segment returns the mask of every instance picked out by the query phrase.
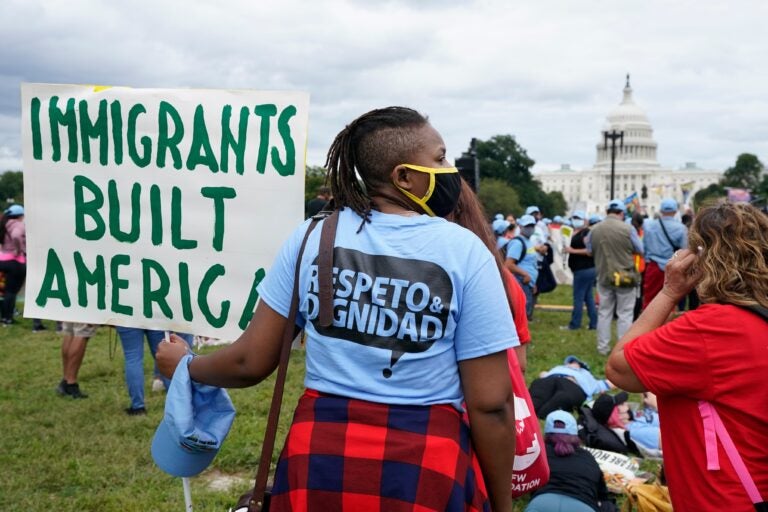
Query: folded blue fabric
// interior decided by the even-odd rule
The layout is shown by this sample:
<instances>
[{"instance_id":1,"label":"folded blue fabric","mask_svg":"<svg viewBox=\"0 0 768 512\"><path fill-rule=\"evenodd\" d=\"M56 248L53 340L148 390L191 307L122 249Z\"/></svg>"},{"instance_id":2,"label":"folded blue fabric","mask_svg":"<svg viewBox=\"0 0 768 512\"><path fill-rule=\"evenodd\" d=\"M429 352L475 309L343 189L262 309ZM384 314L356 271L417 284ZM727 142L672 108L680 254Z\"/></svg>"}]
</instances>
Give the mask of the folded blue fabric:
<instances>
[{"instance_id":1,"label":"folded blue fabric","mask_svg":"<svg viewBox=\"0 0 768 512\"><path fill-rule=\"evenodd\" d=\"M224 389L193 382L189 374L188 366L193 356L188 354L179 362L172 379L166 398L164 417L156 431L151 446L152 457L159 468L173 476L188 477L199 474L212 462L229 432L235 415L235 410L229 397Z\"/></svg>"}]
</instances>

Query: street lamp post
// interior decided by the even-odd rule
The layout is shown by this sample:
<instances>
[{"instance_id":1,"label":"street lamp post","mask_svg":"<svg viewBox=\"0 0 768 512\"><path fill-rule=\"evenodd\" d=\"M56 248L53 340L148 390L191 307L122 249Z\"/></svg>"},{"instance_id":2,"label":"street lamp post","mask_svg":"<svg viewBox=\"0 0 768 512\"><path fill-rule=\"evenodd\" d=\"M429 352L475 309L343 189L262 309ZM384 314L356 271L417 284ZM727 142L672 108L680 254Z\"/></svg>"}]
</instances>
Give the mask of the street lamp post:
<instances>
[{"instance_id":1,"label":"street lamp post","mask_svg":"<svg viewBox=\"0 0 768 512\"><path fill-rule=\"evenodd\" d=\"M608 141L610 140L611 157L610 178L610 199L615 199L615 161L617 148L616 147L616 141L619 140L619 148L623 150L623 145L624 131L620 130L612 129L609 131L607 130L603 131L605 148L607 151L608 147Z\"/></svg>"}]
</instances>

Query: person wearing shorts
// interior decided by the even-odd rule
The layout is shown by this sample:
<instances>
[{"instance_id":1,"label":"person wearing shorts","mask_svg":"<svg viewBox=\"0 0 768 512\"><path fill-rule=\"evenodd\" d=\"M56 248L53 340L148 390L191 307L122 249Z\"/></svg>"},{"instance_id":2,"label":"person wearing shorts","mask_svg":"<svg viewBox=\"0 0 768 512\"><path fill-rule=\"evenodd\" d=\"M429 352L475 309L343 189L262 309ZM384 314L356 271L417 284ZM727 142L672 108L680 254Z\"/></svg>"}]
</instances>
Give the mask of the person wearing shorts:
<instances>
[{"instance_id":1,"label":"person wearing shorts","mask_svg":"<svg viewBox=\"0 0 768 512\"><path fill-rule=\"evenodd\" d=\"M88 395L80 390L78 382L78 373L82 363L86 349L88 340L96 333L98 326L93 324L69 322L61 322L61 332L63 336L61 352L62 358L63 378L55 390L59 395L79 399L88 398Z\"/></svg>"}]
</instances>

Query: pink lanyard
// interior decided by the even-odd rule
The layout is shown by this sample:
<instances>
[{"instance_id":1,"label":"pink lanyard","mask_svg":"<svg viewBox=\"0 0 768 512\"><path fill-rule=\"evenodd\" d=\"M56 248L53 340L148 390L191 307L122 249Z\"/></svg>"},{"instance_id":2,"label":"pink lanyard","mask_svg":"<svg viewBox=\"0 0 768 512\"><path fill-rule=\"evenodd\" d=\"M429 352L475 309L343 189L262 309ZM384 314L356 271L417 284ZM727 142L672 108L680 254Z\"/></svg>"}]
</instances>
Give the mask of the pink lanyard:
<instances>
[{"instance_id":1,"label":"pink lanyard","mask_svg":"<svg viewBox=\"0 0 768 512\"><path fill-rule=\"evenodd\" d=\"M720 469L717 446L717 439L719 439L742 484L753 504L757 504L763 501L754 482L718 413L711 403L699 400L698 405L703 422L707 463L707 471L716 471Z\"/></svg>"}]
</instances>

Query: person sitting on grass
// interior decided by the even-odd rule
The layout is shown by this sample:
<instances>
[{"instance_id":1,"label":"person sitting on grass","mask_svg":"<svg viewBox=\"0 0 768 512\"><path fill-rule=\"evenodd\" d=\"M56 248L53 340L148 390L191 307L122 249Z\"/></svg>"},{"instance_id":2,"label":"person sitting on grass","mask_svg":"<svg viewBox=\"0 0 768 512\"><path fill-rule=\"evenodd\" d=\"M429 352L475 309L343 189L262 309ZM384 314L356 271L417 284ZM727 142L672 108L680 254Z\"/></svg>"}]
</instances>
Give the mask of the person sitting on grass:
<instances>
[{"instance_id":1,"label":"person sitting on grass","mask_svg":"<svg viewBox=\"0 0 768 512\"><path fill-rule=\"evenodd\" d=\"M602 470L591 454L580 446L577 424L573 416L569 412L557 410L550 413L545 417L544 438L550 473L549 482L543 487L534 492L525 512L548 512L557 511L580 512L591 512L601 510L616 510L609 497Z\"/></svg>"}]
</instances>

